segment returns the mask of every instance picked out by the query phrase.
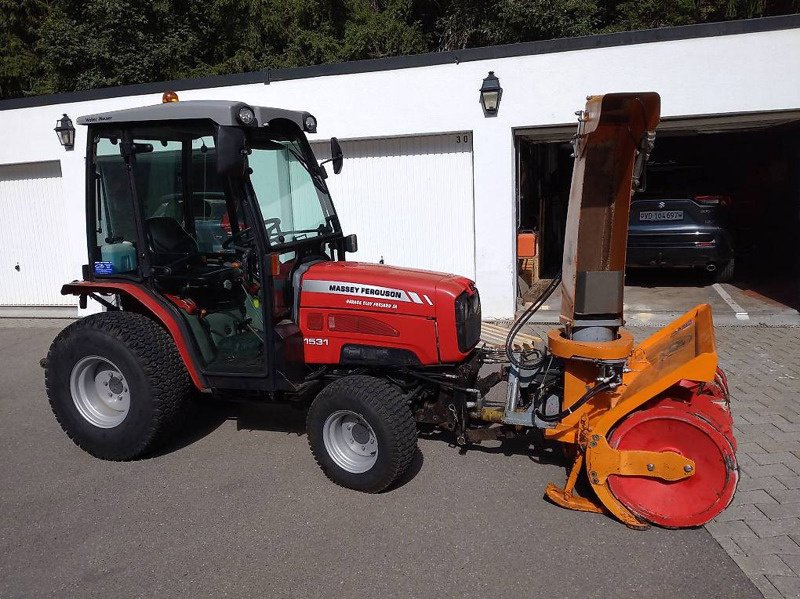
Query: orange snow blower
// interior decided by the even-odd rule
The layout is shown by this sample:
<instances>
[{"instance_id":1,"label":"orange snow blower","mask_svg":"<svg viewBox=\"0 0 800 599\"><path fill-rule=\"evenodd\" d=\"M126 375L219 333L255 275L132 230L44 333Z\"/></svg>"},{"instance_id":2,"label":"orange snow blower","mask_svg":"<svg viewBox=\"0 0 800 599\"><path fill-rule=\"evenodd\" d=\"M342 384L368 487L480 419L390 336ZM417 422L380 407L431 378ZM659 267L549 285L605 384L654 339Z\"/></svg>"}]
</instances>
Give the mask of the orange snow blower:
<instances>
[{"instance_id":1,"label":"orange snow blower","mask_svg":"<svg viewBox=\"0 0 800 599\"><path fill-rule=\"evenodd\" d=\"M660 115L660 99L657 93L618 93L589 97L574 140L575 160L568 212L560 288L562 295L561 327L549 331L546 352L525 363L522 353L508 355L512 362L507 404L503 412L484 407L480 413L485 420L527 426L529 416L547 439L563 443L573 462L565 487L548 484L546 496L561 507L592 512L608 512L631 528L646 528L648 523L670 528L700 526L721 512L731 502L738 476L726 377L718 367L710 306L699 305L636 347L631 333L622 328L625 257L631 194L637 186L653 144ZM520 327L555 288L557 280L512 328L507 348ZM580 496L575 485L584 474L590 492ZM558 364L554 385L541 364ZM526 396L551 384L552 391L539 392L526 409Z\"/></svg>"}]
</instances>

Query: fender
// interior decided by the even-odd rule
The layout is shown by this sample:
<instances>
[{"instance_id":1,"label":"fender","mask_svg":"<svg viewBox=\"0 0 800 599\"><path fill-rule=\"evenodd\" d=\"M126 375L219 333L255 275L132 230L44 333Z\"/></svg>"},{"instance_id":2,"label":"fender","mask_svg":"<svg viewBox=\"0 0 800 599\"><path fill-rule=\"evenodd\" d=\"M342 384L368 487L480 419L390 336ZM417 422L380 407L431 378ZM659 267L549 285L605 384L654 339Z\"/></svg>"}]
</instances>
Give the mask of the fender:
<instances>
[{"instance_id":1,"label":"fender","mask_svg":"<svg viewBox=\"0 0 800 599\"><path fill-rule=\"evenodd\" d=\"M97 282L77 281L62 286L61 295L67 295L86 296L92 293L123 293L135 299L140 303L163 324L171 336L185 365L195 387L202 392L208 392L210 389L192 352L186 342L186 332L183 330L185 326L178 315L174 314L171 309L144 288L134 283L114 282Z\"/></svg>"}]
</instances>

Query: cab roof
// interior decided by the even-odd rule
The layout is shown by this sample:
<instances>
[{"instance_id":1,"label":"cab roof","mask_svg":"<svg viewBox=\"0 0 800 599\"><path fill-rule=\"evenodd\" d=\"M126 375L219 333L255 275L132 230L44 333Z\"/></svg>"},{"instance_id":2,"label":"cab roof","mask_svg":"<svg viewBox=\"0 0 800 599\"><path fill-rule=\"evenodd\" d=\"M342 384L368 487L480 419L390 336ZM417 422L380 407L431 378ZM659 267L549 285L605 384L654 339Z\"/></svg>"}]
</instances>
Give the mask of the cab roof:
<instances>
[{"instance_id":1,"label":"cab roof","mask_svg":"<svg viewBox=\"0 0 800 599\"><path fill-rule=\"evenodd\" d=\"M212 100L192 100L167 103L82 116L77 119L78 125L88 125L112 123L127 123L176 120L210 120L221 126L242 126L237 117L239 109L248 106L254 111L258 125L262 126L277 118L286 119L294 122L303 130L305 117L309 116L308 112L296 111L267 107L251 106L243 102Z\"/></svg>"}]
</instances>

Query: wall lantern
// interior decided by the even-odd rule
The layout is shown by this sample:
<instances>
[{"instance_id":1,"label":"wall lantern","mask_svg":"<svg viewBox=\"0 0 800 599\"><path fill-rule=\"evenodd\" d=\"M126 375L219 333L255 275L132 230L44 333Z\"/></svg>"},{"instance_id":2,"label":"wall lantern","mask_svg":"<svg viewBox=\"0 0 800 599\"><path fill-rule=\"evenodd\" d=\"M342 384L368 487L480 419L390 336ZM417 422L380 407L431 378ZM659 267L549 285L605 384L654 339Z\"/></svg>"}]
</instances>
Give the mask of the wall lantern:
<instances>
[{"instance_id":1,"label":"wall lantern","mask_svg":"<svg viewBox=\"0 0 800 599\"><path fill-rule=\"evenodd\" d=\"M502 89L500 85L499 79L495 76L494 71L490 71L488 75L484 80L480 89L481 100L485 113L493 115L497 113L501 96L502 96Z\"/></svg>"},{"instance_id":2,"label":"wall lantern","mask_svg":"<svg viewBox=\"0 0 800 599\"><path fill-rule=\"evenodd\" d=\"M75 129L71 120L65 113L57 123L57 125L54 130L56 132L62 146L67 150L71 150L74 148L75 136Z\"/></svg>"}]
</instances>

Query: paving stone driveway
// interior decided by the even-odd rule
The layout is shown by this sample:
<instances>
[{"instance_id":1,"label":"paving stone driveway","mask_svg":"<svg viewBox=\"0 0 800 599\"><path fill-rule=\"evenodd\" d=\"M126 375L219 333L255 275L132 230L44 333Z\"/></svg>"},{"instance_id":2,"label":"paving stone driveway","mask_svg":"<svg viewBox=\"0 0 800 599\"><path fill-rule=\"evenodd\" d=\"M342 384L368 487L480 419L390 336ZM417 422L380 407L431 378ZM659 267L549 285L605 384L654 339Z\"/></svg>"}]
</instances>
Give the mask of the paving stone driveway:
<instances>
[{"instance_id":1,"label":"paving stone driveway","mask_svg":"<svg viewBox=\"0 0 800 599\"><path fill-rule=\"evenodd\" d=\"M717 327L716 333L720 364L728 375L738 448L737 456L740 467L740 483L730 507L705 527L767 598L800 598L800 327L733 326ZM656 328L632 326L630 330L638 342L655 332ZM527 332L545 339L550 325L537 324L527 327ZM483 338L497 344L495 331L486 331Z\"/></svg>"},{"instance_id":2,"label":"paving stone driveway","mask_svg":"<svg viewBox=\"0 0 800 599\"><path fill-rule=\"evenodd\" d=\"M722 366L729 376L741 474L738 490L730 507L706 527L766 597L800 597L800 328L732 327L717 329L718 349Z\"/></svg>"}]
</instances>

